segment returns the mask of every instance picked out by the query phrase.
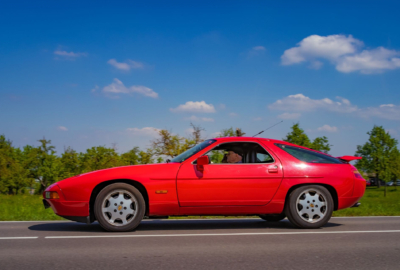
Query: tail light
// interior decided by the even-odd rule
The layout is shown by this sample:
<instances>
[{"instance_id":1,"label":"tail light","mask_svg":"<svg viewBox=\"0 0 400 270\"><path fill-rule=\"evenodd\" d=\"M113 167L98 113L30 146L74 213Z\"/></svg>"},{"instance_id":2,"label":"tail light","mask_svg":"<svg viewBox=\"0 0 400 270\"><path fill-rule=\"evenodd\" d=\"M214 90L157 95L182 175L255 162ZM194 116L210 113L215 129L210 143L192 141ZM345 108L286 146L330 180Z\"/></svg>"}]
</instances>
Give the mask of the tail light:
<instances>
[{"instance_id":1,"label":"tail light","mask_svg":"<svg viewBox=\"0 0 400 270\"><path fill-rule=\"evenodd\" d=\"M361 173L357 170L355 170L353 171L355 178L360 179L366 180L362 177Z\"/></svg>"}]
</instances>

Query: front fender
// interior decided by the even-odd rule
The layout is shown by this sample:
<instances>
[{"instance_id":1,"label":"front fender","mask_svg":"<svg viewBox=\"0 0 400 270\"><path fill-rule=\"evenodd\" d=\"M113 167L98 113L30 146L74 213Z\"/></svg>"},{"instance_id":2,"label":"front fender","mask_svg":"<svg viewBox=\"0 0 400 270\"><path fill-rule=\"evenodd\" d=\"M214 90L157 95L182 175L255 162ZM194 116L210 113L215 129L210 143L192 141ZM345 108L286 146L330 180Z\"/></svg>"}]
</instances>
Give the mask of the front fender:
<instances>
[{"instance_id":1,"label":"front fender","mask_svg":"<svg viewBox=\"0 0 400 270\"><path fill-rule=\"evenodd\" d=\"M148 194L150 209L150 215L155 215L159 213L164 214L169 207L178 208L178 202L176 190L176 176L180 166L180 163L169 163L167 164L159 164L137 165L114 168L91 172L63 180L57 183L65 197L66 201L83 202L89 202L92 193L95 187L105 182L111 181L112 184L116 180L124 180L124 182L134 181L139 183L144 186ZM168 193L156 193L157 190L166 190Z\"/></svg>"}]
</instances>

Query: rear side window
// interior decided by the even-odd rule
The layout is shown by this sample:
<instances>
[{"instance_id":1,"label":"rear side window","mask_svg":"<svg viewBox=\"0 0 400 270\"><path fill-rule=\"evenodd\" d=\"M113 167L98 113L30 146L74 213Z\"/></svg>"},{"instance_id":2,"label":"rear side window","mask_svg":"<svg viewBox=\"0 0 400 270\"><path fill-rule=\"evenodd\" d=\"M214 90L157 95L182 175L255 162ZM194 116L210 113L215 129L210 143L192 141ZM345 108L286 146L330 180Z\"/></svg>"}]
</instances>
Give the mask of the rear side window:
<instances>
[{"instance_id":1,"label":"rear side window","mask_svg":"<svg viewBox=\"0 0 400 270\"><path fill-rule=\"evenodd\" d=\"M336 164L343 164L340 160L333 157L316 152L300 148L287 145L283 144L274 144L277 146L294 157L304 162L311 163L315 163Z\"/></svg>"}]
</instances>

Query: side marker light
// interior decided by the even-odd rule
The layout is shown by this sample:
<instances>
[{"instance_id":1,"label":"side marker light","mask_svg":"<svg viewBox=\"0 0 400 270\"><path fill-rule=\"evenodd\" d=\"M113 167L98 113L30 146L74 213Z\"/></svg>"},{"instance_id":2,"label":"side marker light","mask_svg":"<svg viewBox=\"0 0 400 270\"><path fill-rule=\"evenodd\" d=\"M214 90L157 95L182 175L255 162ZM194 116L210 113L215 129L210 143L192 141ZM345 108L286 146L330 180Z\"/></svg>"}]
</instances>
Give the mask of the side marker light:
<instances>
[{"instance_id":1,"label":"side marker light","mask_svg":"<svg viewBox=\"0 0 400 270\"><path fill-rule=\"evenodd\" d=\"M58 199L60 198L58 193L55 191L47 191L45 194L46 199Z\"/></svg>"}]
</instances>

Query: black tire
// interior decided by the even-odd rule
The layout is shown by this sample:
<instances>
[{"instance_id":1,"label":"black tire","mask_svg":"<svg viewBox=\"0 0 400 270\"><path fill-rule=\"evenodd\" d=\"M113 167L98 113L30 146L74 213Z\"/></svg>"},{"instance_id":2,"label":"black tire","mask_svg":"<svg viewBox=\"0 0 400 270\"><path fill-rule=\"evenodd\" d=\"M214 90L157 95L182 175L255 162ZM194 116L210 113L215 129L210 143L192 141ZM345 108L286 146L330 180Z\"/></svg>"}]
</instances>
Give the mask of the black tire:
<instances>
[{"instance_id":1,"label":"black tire","mask_svg":"<svg viewBox=\"0 0 400 270\"><path fill-rule=\"evenodd\" d=\"M309 229L313 229L322 227L330 220L334 207L333 199L329 191L325 187L317 185L309 185L305 186L302 186L292 191L286 203L285 212L289 220L295 227Z\"/></svg>"},{"instance_id":2,"label":"black tire","mask_svg":"<svg viewBox=\"0 0 400 270\"><path fill-rule=\"evenodd\" d=\"M285 217L286 219L286 214L284 213L280 213L282 214L268 214L260 215L258 216L264 220L271 222L278 222L284 219Z\"/></svg>"},{"instance_id":3,"label":"black tire","mask_svg":"<svg viewBox=\"0 0 400 270\"><path fill-rule=\"evenodd\" d=\"M145 201L139 190L129 184L121 183L116 183L107 186L100 191L96 198L94 206L94 211L96 218L103 229L107 231L120 232L124 232L134 230L140 223L144 216L146 209ZM103 212L103 206L111 211Z\"/></svg>"}]
</instances>

